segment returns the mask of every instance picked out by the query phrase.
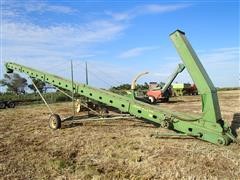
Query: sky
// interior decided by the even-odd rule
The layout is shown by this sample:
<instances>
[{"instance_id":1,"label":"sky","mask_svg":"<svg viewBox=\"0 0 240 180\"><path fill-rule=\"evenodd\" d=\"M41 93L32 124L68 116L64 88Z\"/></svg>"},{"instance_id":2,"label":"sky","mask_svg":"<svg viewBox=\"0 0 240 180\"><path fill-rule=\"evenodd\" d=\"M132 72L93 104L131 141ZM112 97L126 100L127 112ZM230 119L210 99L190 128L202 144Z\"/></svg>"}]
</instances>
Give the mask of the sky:
<instances>
[{"instance_id":1,"label":"sky","mask_svg":"<svg viewBox=\"0 0 240 180\"><path fill-rule=\"evenodd\" d=\"M154 81L165 81L181 60L168 35L178 29L185 32L187 37L216 87L234 87L239 86L239 71L240 67L239 60L239 41L239 1L135 1L90 1L64 0L60 1L54 0L1 0L1 79L5 71L3 62L11 61L65 77L70 79L70 63L72 59L74 66L74 80L85 83L85 62L88 62L89 78L89 85L104 88L130 82L137 74L146 71L150 73L137 81L140 83ZM193 82L185 69L174 82L181 83Z\"/></svg>"}]
</instances>

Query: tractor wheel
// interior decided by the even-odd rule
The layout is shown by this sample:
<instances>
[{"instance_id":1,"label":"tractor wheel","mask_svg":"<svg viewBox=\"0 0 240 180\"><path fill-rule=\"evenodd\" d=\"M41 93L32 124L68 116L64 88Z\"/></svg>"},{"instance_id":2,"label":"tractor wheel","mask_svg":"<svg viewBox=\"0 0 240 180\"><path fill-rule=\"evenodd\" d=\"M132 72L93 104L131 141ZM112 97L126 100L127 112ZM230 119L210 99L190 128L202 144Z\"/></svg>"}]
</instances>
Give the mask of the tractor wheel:
<instances>
[{"instance_id":1,"label":"tractor wheel","mask_svg":"<svg viewBox=\"0 0 240 180\"><path fill-rule=\"evenodd\" d=\"M61 119L59 115L57 114L52 114L49 119L49 127L54 130L61 128Z\"/></svg>"},{"instance_id":2,"label":"tractor wheel","mask_svg":"<svg viewBox=\"0 0 240 180\"><path fill-rule=\"evenodd\" d=\"M149 96L148 98L150 103L153 104L157 103L156 102L156 100L153 96Z\"/></svg>"},{"instance_id":3,"label":"tractor wheel","mask_svg":"<svg viewBox=\"0 0 240 180\"><path fill-rule=\"evenodd\" d=\"M9 107L7 108L15 108L15 102L9 101L11 102L8 102L7 106Z\"/></svg>"},{"instance_id":4,"label":"tractor wheel","mask_svg":"<svg viewBox=\"0 0 240 180\"><path fill-rule=\"evenodd\" d=\"M169 122L165 120L164 120L160 123L162 128L164 128L168 129L170 126Z\"/></svg>"},{"instance_id":5,"label":"tractor wheel","mask_svg":"<svg viewBox=\"0 0 240 180\"><path fill-rule=\"evenodd\" d=\"M6 106L5 102L0 102L0 109L5 109L6 107Z\"/></svg>"}]
</instances>

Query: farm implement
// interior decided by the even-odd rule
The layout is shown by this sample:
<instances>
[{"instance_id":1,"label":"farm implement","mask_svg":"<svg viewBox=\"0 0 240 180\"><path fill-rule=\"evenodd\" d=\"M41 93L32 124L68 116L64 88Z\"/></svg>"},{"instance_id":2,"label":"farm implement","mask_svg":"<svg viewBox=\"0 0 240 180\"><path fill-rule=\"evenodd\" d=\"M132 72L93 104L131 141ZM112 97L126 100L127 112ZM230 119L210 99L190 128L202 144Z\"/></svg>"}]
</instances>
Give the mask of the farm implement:
<instances>
[{"instance_id":1,"label":"farm implement","mask_svg":"<svg viewBox=\"0 0 240 180\"><path fill-rule=\"evenodd\" d=\"M186 67L182 64L178 64L177 68L175 70L170 76L168 80L165 84L161 89L159 88L152 88L150 87L146 94L148 94L147 95L149 99L152 104L159 100L163 102L168 102L171 93L169 92L169 88L174 80L180 72L181 73L185 68Z\"/></svg>"},{"instance_id":2,"label":"farm implement","mask_svg":"<svg viewBox=\"0 0 240 180\"><path fill-rule=\"evenodd\" d=\"M232 134L230 127L222 119L218 100L217 91L196 54L187 39L184 32L177 30L173 33L169 35L174 44L182 60L185 67L192 78L201 96L202 106L202 115L196 115L188 113L184 113L176 112L149 104L136 99L133 91L132 96L125 96L110 92L106 90L94 88L86 84L82 84L47 73L14 63L8 61L5 65L8 73L12 73L14 71L18 71L27 75L32 78L38 79L62 89L68 90L86 98L90 101L97 102L117 109L122 112L127 113L138 118L151 122L162 127L170 129L202 140L221 145L227 145L236 139ZM61 127L61 119L59 115L52 113L53 120L51 122L56 129Z\"/></svg>"},{"instance_id":3,"label":"farm implement","mask_svg":"<svg viewBox=\"0 0 240 180\"><path fill-rule=\"evenodd\" d=\"M0 100L0 109L5 109L6 107L11 108L15 108L16 102L14 101L8 100L10 101Z\"/></svg>"}]
</instances>

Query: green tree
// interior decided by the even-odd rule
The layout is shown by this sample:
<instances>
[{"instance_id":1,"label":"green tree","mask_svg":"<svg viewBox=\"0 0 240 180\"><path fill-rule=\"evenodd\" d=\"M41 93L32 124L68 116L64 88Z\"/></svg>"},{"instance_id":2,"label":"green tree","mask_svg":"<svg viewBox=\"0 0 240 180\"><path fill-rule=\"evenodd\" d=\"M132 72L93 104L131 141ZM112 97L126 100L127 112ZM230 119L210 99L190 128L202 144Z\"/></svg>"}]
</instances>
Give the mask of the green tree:
<instances>
[{"instance_id":1,"label":"green tree","mask_svg":"<svg viewBox=\"0 0 240 180\"><path fill-rule=\"evenodd\" d=\"M4 74L4 78L1 80L0 81L0 86L6 86L8 92L12 92L18 94L25 93L25 88L26 88L28 84L26 79L22 77L18 74L14 73L10 74Z\"/></svg>"},{"instance_id":2,"label":"green tree","mask_svg":"<svg viewBox=\"0 0 240 180\"><path fill-rule=\"evenodd\" d=\"M131 88L131 84L121 84L123 85L115 86L111 87L109 90L115 93L122 94L122 95L127 94L127 90L128 92ZM139 84L137 84L136 89L138 91L146 91L148 88L148 83L145 82L143 85Z\"/></svg>"},{"instance_id":3,"label":"green tree","mask_svg":"<svg viewBox=\"0 0 240 180\"><path fill-rule=\"evenodd\" d=\"M145 84L137 84L136 89L139 90L147 90L149 86L147 82L143 83Z\"/></svg>"},{"instance_id":4,"label":"green tree","mask_svg":"<svg viewBox=\"0 0 240 180\"><path fill-rule=\"evenodd\" d=\"M42 81L37 79L34 79L32 80L33 82L42 94L42 91L43 93L44 88L46 85L46 83ZM29 84L28 87L36 93L36 90L33 84Z\"/></svg>"}]
</instances>

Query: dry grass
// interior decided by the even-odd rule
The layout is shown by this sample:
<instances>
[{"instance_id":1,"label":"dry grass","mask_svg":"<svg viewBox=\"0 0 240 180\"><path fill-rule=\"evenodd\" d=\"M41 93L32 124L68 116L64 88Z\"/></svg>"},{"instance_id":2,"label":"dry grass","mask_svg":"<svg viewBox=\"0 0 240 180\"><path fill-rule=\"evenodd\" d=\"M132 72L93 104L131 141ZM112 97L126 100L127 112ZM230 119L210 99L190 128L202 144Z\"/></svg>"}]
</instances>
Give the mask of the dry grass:
<instances>
[{"instance_id":1,"label":"dry grass","mask_svg":"<svg viewBox=\"0 0 240 180\"><path fill-rule=\"evenodd\" d=\"M22 106L15 109L0 110L0 178L3 179L180 179L239 179L240 175L240 144L234 144L224 147L220 147L209 143L194 139L156 139L150 135L159 132L168 132L168 130L161 129L138 121L121 121L97 122L87 122L73 126L65 125L62 130L53 131L48 128L48 112L44 105L36 105L32 106ZM224 119L230 123L233 118L234 113L239 113L239 97L240 91L224 91L219 93L221 109ZM182 97L171 100L178 102L160 105L177 110L199 112L199 108L200 104L199 97ZM62 104L54 104L54 109L62 115L67 116L72 111L65 106L71 107L71 104ZM180 103L179 100L185 101Z\"/></svg>"}]
</instances>

